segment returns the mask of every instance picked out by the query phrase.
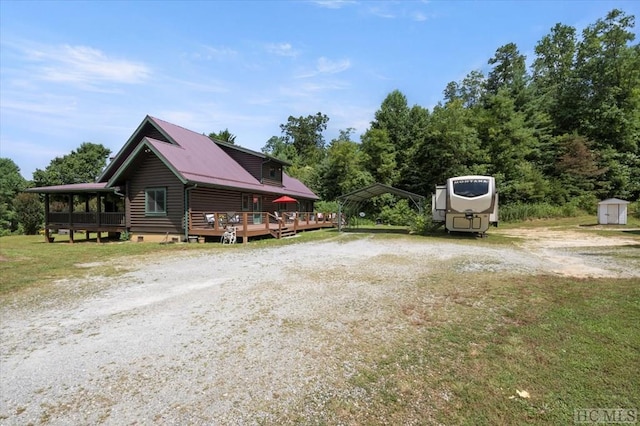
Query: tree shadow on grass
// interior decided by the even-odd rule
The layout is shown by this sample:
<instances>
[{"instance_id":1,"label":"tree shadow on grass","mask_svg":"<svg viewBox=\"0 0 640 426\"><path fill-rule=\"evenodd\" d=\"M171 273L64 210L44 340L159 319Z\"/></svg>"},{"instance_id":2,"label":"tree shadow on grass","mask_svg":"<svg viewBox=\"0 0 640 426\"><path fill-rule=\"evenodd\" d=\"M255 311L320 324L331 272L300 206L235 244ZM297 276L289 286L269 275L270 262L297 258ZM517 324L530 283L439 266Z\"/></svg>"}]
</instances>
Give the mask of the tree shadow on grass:
<instances>
[{"instance_id":1,"label":"tree shadow on grass","mask_svg":"<svg viewBox=\"0 0 640 426\"><path fill-rule=\"evenodd\" d=\"M359 227L357 228L343 228L342 232L349 233L358 233L381 234L402 234L406 235L410 234L410 230L407 228L389 228L383 227L385 228L363 227Z\"/></svg>"},{"instance_id":2,"label":"tree shadow on grass","mask_svg":"<svg viewBox=\"0 0 640 426\"><path fill-rule=\"evenodd\" d=\"M353 227L351 228L343 228L342 232L357 234L379 234L402 235L413 235L417 237L421 237L438 238L450 240L475 240L488 237L490 234L482 234L466 232L447 232L443 229L430 231L424 234L413 234L409 228L370 227L359 227L357 228Z\"/></svg>"}]
</instances>

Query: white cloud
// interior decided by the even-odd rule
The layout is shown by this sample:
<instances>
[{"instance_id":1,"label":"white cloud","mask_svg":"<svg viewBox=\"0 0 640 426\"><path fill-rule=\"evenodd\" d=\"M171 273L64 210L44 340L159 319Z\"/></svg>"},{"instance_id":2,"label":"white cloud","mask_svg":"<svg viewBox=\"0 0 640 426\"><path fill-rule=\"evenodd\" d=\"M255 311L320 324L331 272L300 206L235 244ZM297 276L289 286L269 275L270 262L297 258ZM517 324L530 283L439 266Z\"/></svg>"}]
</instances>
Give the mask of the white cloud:
<instances>
[{"instance_id":1,"label":"white cloud","mask_svg":"<svg viewBox=\"0 0 640 426\"><path fill-rule=\"evenodd\" d=\"M294 49L290 43L271 43L266 46L266 50L270 53L280 56L290 57L294 57L298 56L299 52Z\"/></svg>"},{"instance_id":2,"label":"white cloud","mask_svg":"<svg viewBox=\"0 0 640 426\"><path fill-rule=\"evenodd\" d=\"M321 93L325 93L329 91L344 90L347 86L347 84L334 81L330 81L326 82L316 82L312 83L310 82L302 84L281 86L279 90L280 94L288 98L305 98L311 96L317 98L316 94Z\"/></svg>"},{"instance_id":3,"label":"white cloud","mask_svg":"<svg viewBox=\"0 0 640 426\"><path fill-rule=\"evenodd\" d=\"M300 73L296 78L306 78L313 77L318 75L335 74L340 73L350 68L351 68L351 62L349 59L345 59L337 61L333 61L325 57L320 57L317 61L314 69Z\"/></svg>"},{"instance_id":4,"label":"white cloud","mask_svg":"<svg viewBox=\"0 0 640 426\"><path fill-rule=\"evenodd\" d=\"M9 112L11 111L16 112L32 114L45 114L55 116L64 116L75 111L77 106L73 98L45 96L34 99L30 99L26 97L21 99L17 96L8 98L7 100L3 100L2 105L3 110Z\"/></svg>"},{"instance_id":5,"label":"white cloud","mask_svg":"<svg viewBox=\"0 0 640 426\"><path fill-rule=\"evenodd\" d=\"M375 16L382 18L388 19L392 19L396 18L396 14L393 13L387 10L383 7L376 6L369 8L369 13Z\"/></svg>"},{"instance_id":6,"label":"white cloud","mask_svg":"<svg viewBox=\"0 0 640 426\"><path fill-rule=\"evenodd\" d=\"M145 80L151 75L151 70L146 65L128 60L109 57L100 50L85 46L72 46L68 45L56 46L43 45L38 47L26 49L25 53L30 61L42 65L34 71L39 78L49 81L73 84L87 88L106 83L136 84Z\"/></svg>"},{"instance_id":7,"label":"white cloud","mask_svg":"<svg viewBox=\"0 0 640 426\"><path fill-rule=\"evenodd\" d=\"M317 67L319 72L325 74L333 74L341 72L346 70L351 67L350 60L346 59L336 62L330 60L325 57L322 57L318 59Z\"/></svg>"},{"instance_id":8,"label":"white cloud","mask_svg":"<svg viewBox=\"0 0 640 426\"><path fill-rule=\"evenodd\" d=\"M238 56L238 52L233 49L225 47L217 47L205 45L204 44L202 53L198 52L191 55L194 59L209 60L224 60L236 58Z\"/></svg>"},{"instance_id":9,"label":"white cloud","mask_svg":"<svg viewBox=\"0 0 640 426\"><path fill-rule=\"evenodd\" d=\"M414 21L422 22L427 20L428 18L428 16L421 12L417 11L412 13L412 17Z\"/></svg>"},{"instance_id":10,"label":"white cloud","mask_svg":"<svg viewBox=\"0 0 640 426\"><path fill-rule=\"evenodd\" d=\"M332 9L339 9L350 4L354 4L358 2L351 0L316 0L311 2L321 7Z\"/></svg>"}]
</instances>

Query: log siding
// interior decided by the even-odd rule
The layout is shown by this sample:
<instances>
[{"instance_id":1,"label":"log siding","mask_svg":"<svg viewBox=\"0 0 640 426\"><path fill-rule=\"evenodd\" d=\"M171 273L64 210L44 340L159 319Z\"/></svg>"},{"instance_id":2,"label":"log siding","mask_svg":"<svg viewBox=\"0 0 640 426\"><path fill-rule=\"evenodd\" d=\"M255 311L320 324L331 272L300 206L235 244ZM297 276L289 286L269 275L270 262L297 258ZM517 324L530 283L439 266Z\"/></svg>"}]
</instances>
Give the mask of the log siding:
<instances>
[{"instance_id":1,"label":"log siding","mask_svg":"<svg viewBox=\"0 0 640 426\"><path fill-rule=\"evenodd\" d=\"M161 160L151 153L142 153L133 166L138 170L132 176L128 186L130 221L130 228L131 232L148 233L183 233L184 211L184 186L180 180L163 164ZM145 210L145 191L150 188L164 188L166 192L166 215L146 215Z\"/></svg>"}]
</instances>

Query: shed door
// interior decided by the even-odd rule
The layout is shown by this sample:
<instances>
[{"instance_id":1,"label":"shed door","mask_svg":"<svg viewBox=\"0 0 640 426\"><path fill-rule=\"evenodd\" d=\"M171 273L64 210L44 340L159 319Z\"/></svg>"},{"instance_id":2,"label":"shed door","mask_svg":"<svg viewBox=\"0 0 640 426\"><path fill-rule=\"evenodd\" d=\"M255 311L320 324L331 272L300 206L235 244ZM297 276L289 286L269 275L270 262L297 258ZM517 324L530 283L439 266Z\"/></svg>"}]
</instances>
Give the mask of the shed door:
<instances>
[{"instance_id":1,"label":"shed door","mask_svg":"<svg viewBox=\"0 0 640 426\"><path fill-rule=\"evenodd\" d=\"M607 223L610 224L619 224L619 205L617 204L609 204L611 205L607 205Z\"/></svg>"},{"instance_id":2,"label":"shed door","mask_svg":"<svg viewBox=\"0 0 640 426\"><path fill-rule=\"evenodd\" d=\"M607 205L602 204L598 204L598 224L606 224L608 223L607 218L608 217L607 212Z\"/></svg>"}]
</instances>

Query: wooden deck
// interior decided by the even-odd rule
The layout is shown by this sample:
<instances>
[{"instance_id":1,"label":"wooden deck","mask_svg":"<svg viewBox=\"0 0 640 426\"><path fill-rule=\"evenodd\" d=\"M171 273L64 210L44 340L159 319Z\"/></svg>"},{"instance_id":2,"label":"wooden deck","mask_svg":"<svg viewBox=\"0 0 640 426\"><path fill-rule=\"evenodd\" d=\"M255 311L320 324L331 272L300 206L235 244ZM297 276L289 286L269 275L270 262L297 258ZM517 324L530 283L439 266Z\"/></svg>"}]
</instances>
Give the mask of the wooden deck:
<instances>
[{"instance_id":1,"label":"wooden deck","mask_svg":"<svg viewBox=\"0 0 640 426\"><path fill-rule=\"evenodd\" d=\"M213 237L213 241L219 241L229 225L235 227L237 240L246 243L251 237L271 236L278 239L288 236L292 236L301 231L329 228L337 226L336 214L330 214L297 212L279 217L267 212L196 212L189 210L188 225L188 237ZM100 243L102 232L121 233L127 231L124 213L86 212L79 213L75 212L71 213L47 212L47 222L45 226L45 241L52 241L51 231L63 232L69 236L69 242L74 243L74 232L84 231L88 240L90 233L95 233Z\"/></svg>"},{"instance_id":2,"label":"wooden deck","mask_svg":"<svg viewBox=\"0 0 640 426\"><path fill-rule=\"evenodd\" d=\"M246 212L239 213L231 212L197 212L189 211L189 235L196 237L216 237L221 238L229 225L235 228L237 238L246 243L249 238L270 235L277 239L294 235L298 232L303 231L335 227L337 223L335 214L301 213L296 212L294 216L287 216L277 217L271 213L263 212L256 213Z\"/></svg>"}]
</instances>

